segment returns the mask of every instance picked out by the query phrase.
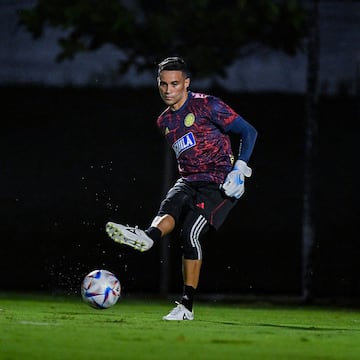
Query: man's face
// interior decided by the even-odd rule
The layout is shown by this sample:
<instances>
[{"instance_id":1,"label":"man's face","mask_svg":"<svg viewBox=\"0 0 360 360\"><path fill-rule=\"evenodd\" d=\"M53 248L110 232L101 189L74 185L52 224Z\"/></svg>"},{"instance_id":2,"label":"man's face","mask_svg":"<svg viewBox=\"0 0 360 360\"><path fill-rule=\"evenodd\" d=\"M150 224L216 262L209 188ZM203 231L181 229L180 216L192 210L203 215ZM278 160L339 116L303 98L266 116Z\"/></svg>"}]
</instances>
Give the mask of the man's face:
<instances>
[{"instance_id":1,"label":"man's face","mask_svg":"<svg viewBox=\"0 0 360 360\"><path fill-rule=\"evenodd\" d=\"M182 71L174 70L164 70L159 73L158 79L158 86L161 98L172 110L177 110L183 105L187 98L187 93L190 82L190 79L185 77L184 73Z\"/></svg>"}]
</instances>

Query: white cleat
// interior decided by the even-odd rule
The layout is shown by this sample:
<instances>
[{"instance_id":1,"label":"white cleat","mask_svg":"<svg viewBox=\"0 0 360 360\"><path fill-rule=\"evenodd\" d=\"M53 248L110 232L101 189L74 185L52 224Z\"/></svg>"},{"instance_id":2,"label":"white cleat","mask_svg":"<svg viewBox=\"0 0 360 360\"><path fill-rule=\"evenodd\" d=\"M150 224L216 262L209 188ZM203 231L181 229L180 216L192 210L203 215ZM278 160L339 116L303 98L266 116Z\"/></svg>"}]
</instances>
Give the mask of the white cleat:
<instances>
[{"instance_id":1,"label":"white cleat","mask_svg":"<svg viewBox=\"0 0 360 360\"><path fill-rule=\"evenodd\" d=\"M180 321L185 320L193 320L194 318L194 313L188 310L184 305L179 303L180 302L176 302L177 306L172 310L171 310L169 314L163 317L163 320L176 320Z\"/></svg>"},{"instance_id":2,"label":"white cleat","mask_svg":"<svg viewBox=\"0 0 360 360\"><path fill-rule=\"evenodd\" d=\"M133 248L142 252L149 250L153 245L153 240L142 230L137 227L126 226L111 222L106 223L106 231L110 238L117 242L121 244L125 244Z\"/></svg>"}]
</instances>

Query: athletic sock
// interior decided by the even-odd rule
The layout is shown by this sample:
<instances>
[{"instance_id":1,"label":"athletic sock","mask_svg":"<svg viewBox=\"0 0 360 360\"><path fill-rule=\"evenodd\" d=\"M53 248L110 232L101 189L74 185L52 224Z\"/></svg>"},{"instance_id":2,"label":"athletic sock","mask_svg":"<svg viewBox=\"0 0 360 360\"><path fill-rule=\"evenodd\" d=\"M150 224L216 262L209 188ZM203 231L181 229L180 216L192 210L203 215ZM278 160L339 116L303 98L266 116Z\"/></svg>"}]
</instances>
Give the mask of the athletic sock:
<instances>
[{"instance_id":1,"label":"athletic sock","mask_svg":"<svg viewBox=\"0 0 360 360\"><path fill-rule=\"evenodd\" d=\"M145 233L155 242L161 239L161 230L156 227L152 227L152 226L145 230Z\"/></svg>"},{"instance_id":2,"label":"athletic sock","mask_svg":"<svg viewBox=\"0 0 360 360\"><path fill-rule=\"evenodd\" d=\"M192 311L193 306L193 302L195 291L195 290L192 286L184 285L183 294L180 303L184 305L189 311Z\"/></svg>"}]
</instances>

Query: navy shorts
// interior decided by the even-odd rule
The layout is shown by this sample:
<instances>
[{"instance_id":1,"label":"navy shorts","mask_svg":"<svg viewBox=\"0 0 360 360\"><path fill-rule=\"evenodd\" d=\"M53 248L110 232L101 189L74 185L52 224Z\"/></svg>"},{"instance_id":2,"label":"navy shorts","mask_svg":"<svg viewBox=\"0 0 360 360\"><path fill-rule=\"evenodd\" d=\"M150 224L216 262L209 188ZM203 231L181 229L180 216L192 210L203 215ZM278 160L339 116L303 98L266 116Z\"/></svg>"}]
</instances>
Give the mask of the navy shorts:
<instances>
[{"instance_id":1,"label":"navy shorts","mask_svg":"<svg viewBox=\"0 0 360 360\"><path fill-rule=\"evenodd\" d=\"M164 200L162 201L157 215L160 216L167 214L171 215L175 220L176 225L181 231L181 237L184 259L202 259L202 249L200 240L203 235L212 228L217 230L222 225L231 210L236 204L237 200L226 196L219 188L219 184L207 182L190 182L180 178L168 192Z\"/></svg>"}]
</instances>

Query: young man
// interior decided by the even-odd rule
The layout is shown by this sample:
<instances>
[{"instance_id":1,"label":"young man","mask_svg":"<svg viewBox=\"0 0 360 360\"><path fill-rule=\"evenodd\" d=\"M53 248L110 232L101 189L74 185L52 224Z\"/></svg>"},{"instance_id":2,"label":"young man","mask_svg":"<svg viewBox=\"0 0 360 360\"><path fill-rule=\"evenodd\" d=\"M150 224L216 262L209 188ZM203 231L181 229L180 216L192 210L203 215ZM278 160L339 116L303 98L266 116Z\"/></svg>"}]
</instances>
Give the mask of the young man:
<instances>
[{"instance_id":1,"label":"young man","mask_svg":"<svg viewBox=\"0 0 360 360\"><path fill-rule=\"evenodd\" d=\"M255 144L257 134L257 130L221 100L215 97L189 91L190 79L188 69L184 60L178 57L170 57L162 61L158 66L158 87L161 98L168 107L157 119L157 125L176 155L180 178L168 192L150 226L144 231L136 227L131 227L111 222L106 224L106 232L116 242L128 245L140 251L148 251L154 243L173 231L175 227L180 229L183 252L183 275L184 285L182 298L175 308L162 319L167 320L194 320L193 306L194 294L198 285L202 260L202 236L211 229L218 229L244 192L244 177L250 177L252 170L247 165ZM236 133L239 137L239 150L237 156L233 156L229 133Z\"/></svg>"}]
</instances>

